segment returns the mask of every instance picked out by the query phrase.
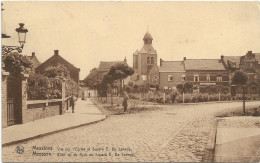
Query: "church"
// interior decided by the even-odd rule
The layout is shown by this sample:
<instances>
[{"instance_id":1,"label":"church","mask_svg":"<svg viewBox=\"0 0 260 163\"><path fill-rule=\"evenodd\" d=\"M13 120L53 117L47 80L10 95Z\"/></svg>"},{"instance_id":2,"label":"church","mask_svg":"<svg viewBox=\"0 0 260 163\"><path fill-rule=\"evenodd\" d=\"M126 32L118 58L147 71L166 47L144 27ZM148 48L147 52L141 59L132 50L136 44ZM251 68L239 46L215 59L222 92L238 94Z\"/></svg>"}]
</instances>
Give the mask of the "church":
<instances>
[{"instance_id":1,"label":"church","mask_svg":"<svg viewBox=\"0 0 260 163\"><path fill-rule=\"evenodd\" d=\"M148 32L144 35L143 39L144 43L143 47L139 50L136 50L133 54L133 67L135 71L134 75L131 76L130 80L134 82L136 84L142 84L147 83L152 84L154 85L159 84L159 69L157 65L157 51L153 48L152 44L153 38L149 32Z\"/></svg>"}]
</instances>

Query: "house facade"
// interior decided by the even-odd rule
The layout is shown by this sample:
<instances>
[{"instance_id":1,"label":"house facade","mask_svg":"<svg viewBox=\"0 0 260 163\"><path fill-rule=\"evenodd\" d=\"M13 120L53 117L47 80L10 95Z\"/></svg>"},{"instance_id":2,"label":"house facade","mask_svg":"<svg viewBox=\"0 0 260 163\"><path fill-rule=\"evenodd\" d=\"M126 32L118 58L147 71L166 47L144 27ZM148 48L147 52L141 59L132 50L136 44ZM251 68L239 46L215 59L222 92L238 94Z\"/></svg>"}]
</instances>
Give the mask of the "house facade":
<instances>
[{"instance_id":1,"label":"house facade","mask_svg":"<svg viewBox=\"0 0 260 163\"><path fill-rule=\"evenodd\" d=\"M186 72L184 66L184 62L182 61L164 61L161 59L160 58L159 76L160 81L159 82L160 89L165 89L163 90L172 89L176 89L176 86L179 84L184 84L184 83L186 80Z\"/></svg>"},{"instance_id":2,"label":"house facade","mask_svg":"<svg viewBox=\"0 0 260 163\"><path fill-rule=\"evenodd\" d=\"M187 59L184 57L183 61L166 61L160 60L160 66L159 71L160 75L160 88L165 90L166 89L176 89L177 84L183 84L187 82L191 82L196 89L196 92L213 94L218 93L229 93L229 74L228 70L226 70L222 61L218 59Z\"/></svg>"},{"instance_id":3,"label":"house facade","mask_svg":"<svg viewBox=\"0 0 260 163\"><path fill-rule=\"evenodd\" d=\"M230 88L230 92L232 96L237 95L242 94L242 89L232 83L232 78L236 70L243 70L247 75L248 79L245 92L246 93L248 97L252 97L252 98L260 96L260 53L253 53L252 51L248 51L245 56L221 56L221 59L224 61L226 69L229 71L229 76L230 82L229 80Z\"/></svg>"}]
</instances>

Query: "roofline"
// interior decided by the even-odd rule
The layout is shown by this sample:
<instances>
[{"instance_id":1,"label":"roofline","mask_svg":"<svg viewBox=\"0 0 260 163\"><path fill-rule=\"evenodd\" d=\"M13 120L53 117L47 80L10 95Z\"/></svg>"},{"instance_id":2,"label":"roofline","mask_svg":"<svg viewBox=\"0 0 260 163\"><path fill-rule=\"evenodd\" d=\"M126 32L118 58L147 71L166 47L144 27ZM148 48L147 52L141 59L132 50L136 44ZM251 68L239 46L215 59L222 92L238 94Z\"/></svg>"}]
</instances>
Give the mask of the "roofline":
<instances>
[{"instance_id":1,"label":"roofline","mask_svg":"<svg viewBox=\"0 0 260 163\"><path fill-rule=\"evenodd\" d=\"M187 59L185 60L182 61L191 60L222 60L220 59Z\"/></svg>"},{"instance_id":2,"label":"roofline","mask_svg":"<svg viewBox=\"0 0 260 163\"><path fill-rule=\"evenodd\" d=\"M166 61L162 60L162 62L183 62L183 60L179 61Z\"/></svg>"},{"instance_id":3,"label":"roofline","mask_svg":"<svg viewBox=\"0 0 260 163\"><path fill-rule=\"evenodd\" d=\"M59 54L55 54L53 55L45 61L38 66L37 68L41 67L43 65L52 58L56 56L59 56L60 57L67 63L71 66L78 70L79 72L80 70L81 69L74 66L74 65L69 62L61 56Z\"/></svg>"},{"instance_id":4,"label":"roofline","mask_svg":"<svg viewBox=\"0 0 260 163\"><path fill-rule=\"evenodd\" d=\"M186 73L186 71L159 71L159 73Z\"/></svg>"}]
</instances>

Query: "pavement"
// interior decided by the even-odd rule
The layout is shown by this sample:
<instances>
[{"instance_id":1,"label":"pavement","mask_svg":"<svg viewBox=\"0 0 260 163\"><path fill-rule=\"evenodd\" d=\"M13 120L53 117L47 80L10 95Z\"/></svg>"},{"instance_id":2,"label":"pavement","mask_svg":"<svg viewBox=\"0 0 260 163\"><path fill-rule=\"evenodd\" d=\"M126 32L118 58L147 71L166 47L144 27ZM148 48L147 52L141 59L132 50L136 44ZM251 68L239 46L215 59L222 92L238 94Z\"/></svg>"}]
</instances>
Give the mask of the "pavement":
<instances>
[{"instance_id":1,"label":"pavement","mask_svg":"<svg viewBox=\"0 0 260 163\"><path fill-rule=\"evenodd\" d=\"M215 162L260 162L260 129L258 125L260 122L260 117L226 117L221 120L220 125L217 130L216 142L215 151Z\"/></svg>"},{"instance_id":2,"label":"pavement","mask_svg":"<svg viewBox=\"0 0 260 163\"><path fill-rule=\"evenodd\" d=\"M14 144L19 143L43 136L51 134L70 129L77 127L94 123L104 120L106 117L106 115L103 115L101 111L88 99L84 101L80 99L76 102L75 109L75 113L72 113L71 107L65 114L46 118L38 120L23 124L15 125L2 129L2 146L6 146Z\"/></svg>"},{"instance_id":3,"label":"pavement","mask_svg":"<svg viewBox=\"0 0 260 163\"><path fill-rule=\"evenodd\" d=\"M242 109L242 102L232 102L228 103L201 104L197 105L162 105L163 109L134 113L108 116L105 121L72 129L42 137L25 142L8 146L2 148L2 161L5 162L201 162L203 157L205 148L208 142L209 136L212 126L218 118L214 116L220 112L230 112L237 108ZM24 153L20 154L15 151L18 145L24 147ZM51 147L53 150L36 150L33 146L42 147ZM246 106L260 105L258 100L253 102L247 102ZM45 156L40 156L33 154L36 153L51 153L51 155ZM241 124L246 121L242 120L233 124L240 125L241 128L246 126ZM254 125L257 122L251 123L248 120L248 126ZM59 150L63 147L64 151Z\"/></svg>"}]
</instances>

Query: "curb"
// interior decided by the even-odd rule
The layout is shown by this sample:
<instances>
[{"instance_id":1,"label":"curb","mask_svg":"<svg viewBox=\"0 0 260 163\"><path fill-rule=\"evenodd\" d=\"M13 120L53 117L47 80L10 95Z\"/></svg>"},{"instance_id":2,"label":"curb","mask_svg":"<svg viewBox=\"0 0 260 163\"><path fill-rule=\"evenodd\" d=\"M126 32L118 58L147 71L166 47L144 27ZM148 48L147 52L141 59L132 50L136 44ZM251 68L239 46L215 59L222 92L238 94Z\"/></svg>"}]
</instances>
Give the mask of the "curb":
<instances>
[{"instance_id":1,"label":"curb","mask_svg":"<svg viewBox=\"0 0 260 163\"><path fill-rule=\"evenodd\" d=\"M105 117L99 120L94 121L87 123L78 125L65 128L53 131L47 133L41 134L34 136L23 139L10 142L2 144L2 147L4 147L20 143L24 142L38 138L43 137L49 135L50 135L61 132L72 129L88 125L100 122L106 119L107 118L106 114Z\"/></svg>"},{"instance_id":2,"label":"curb","mask_svg":"<svg viewBox=\"0 0 260 163\"><path fill-rule=\"evenodd\" d=\"M202 158L202 162L214 162L215 145L216 141L217 130L217 126L219 119L217 119L210 130L209 136L206 148L205 147L204 153Z\"/></svg>"}]
</instances>

